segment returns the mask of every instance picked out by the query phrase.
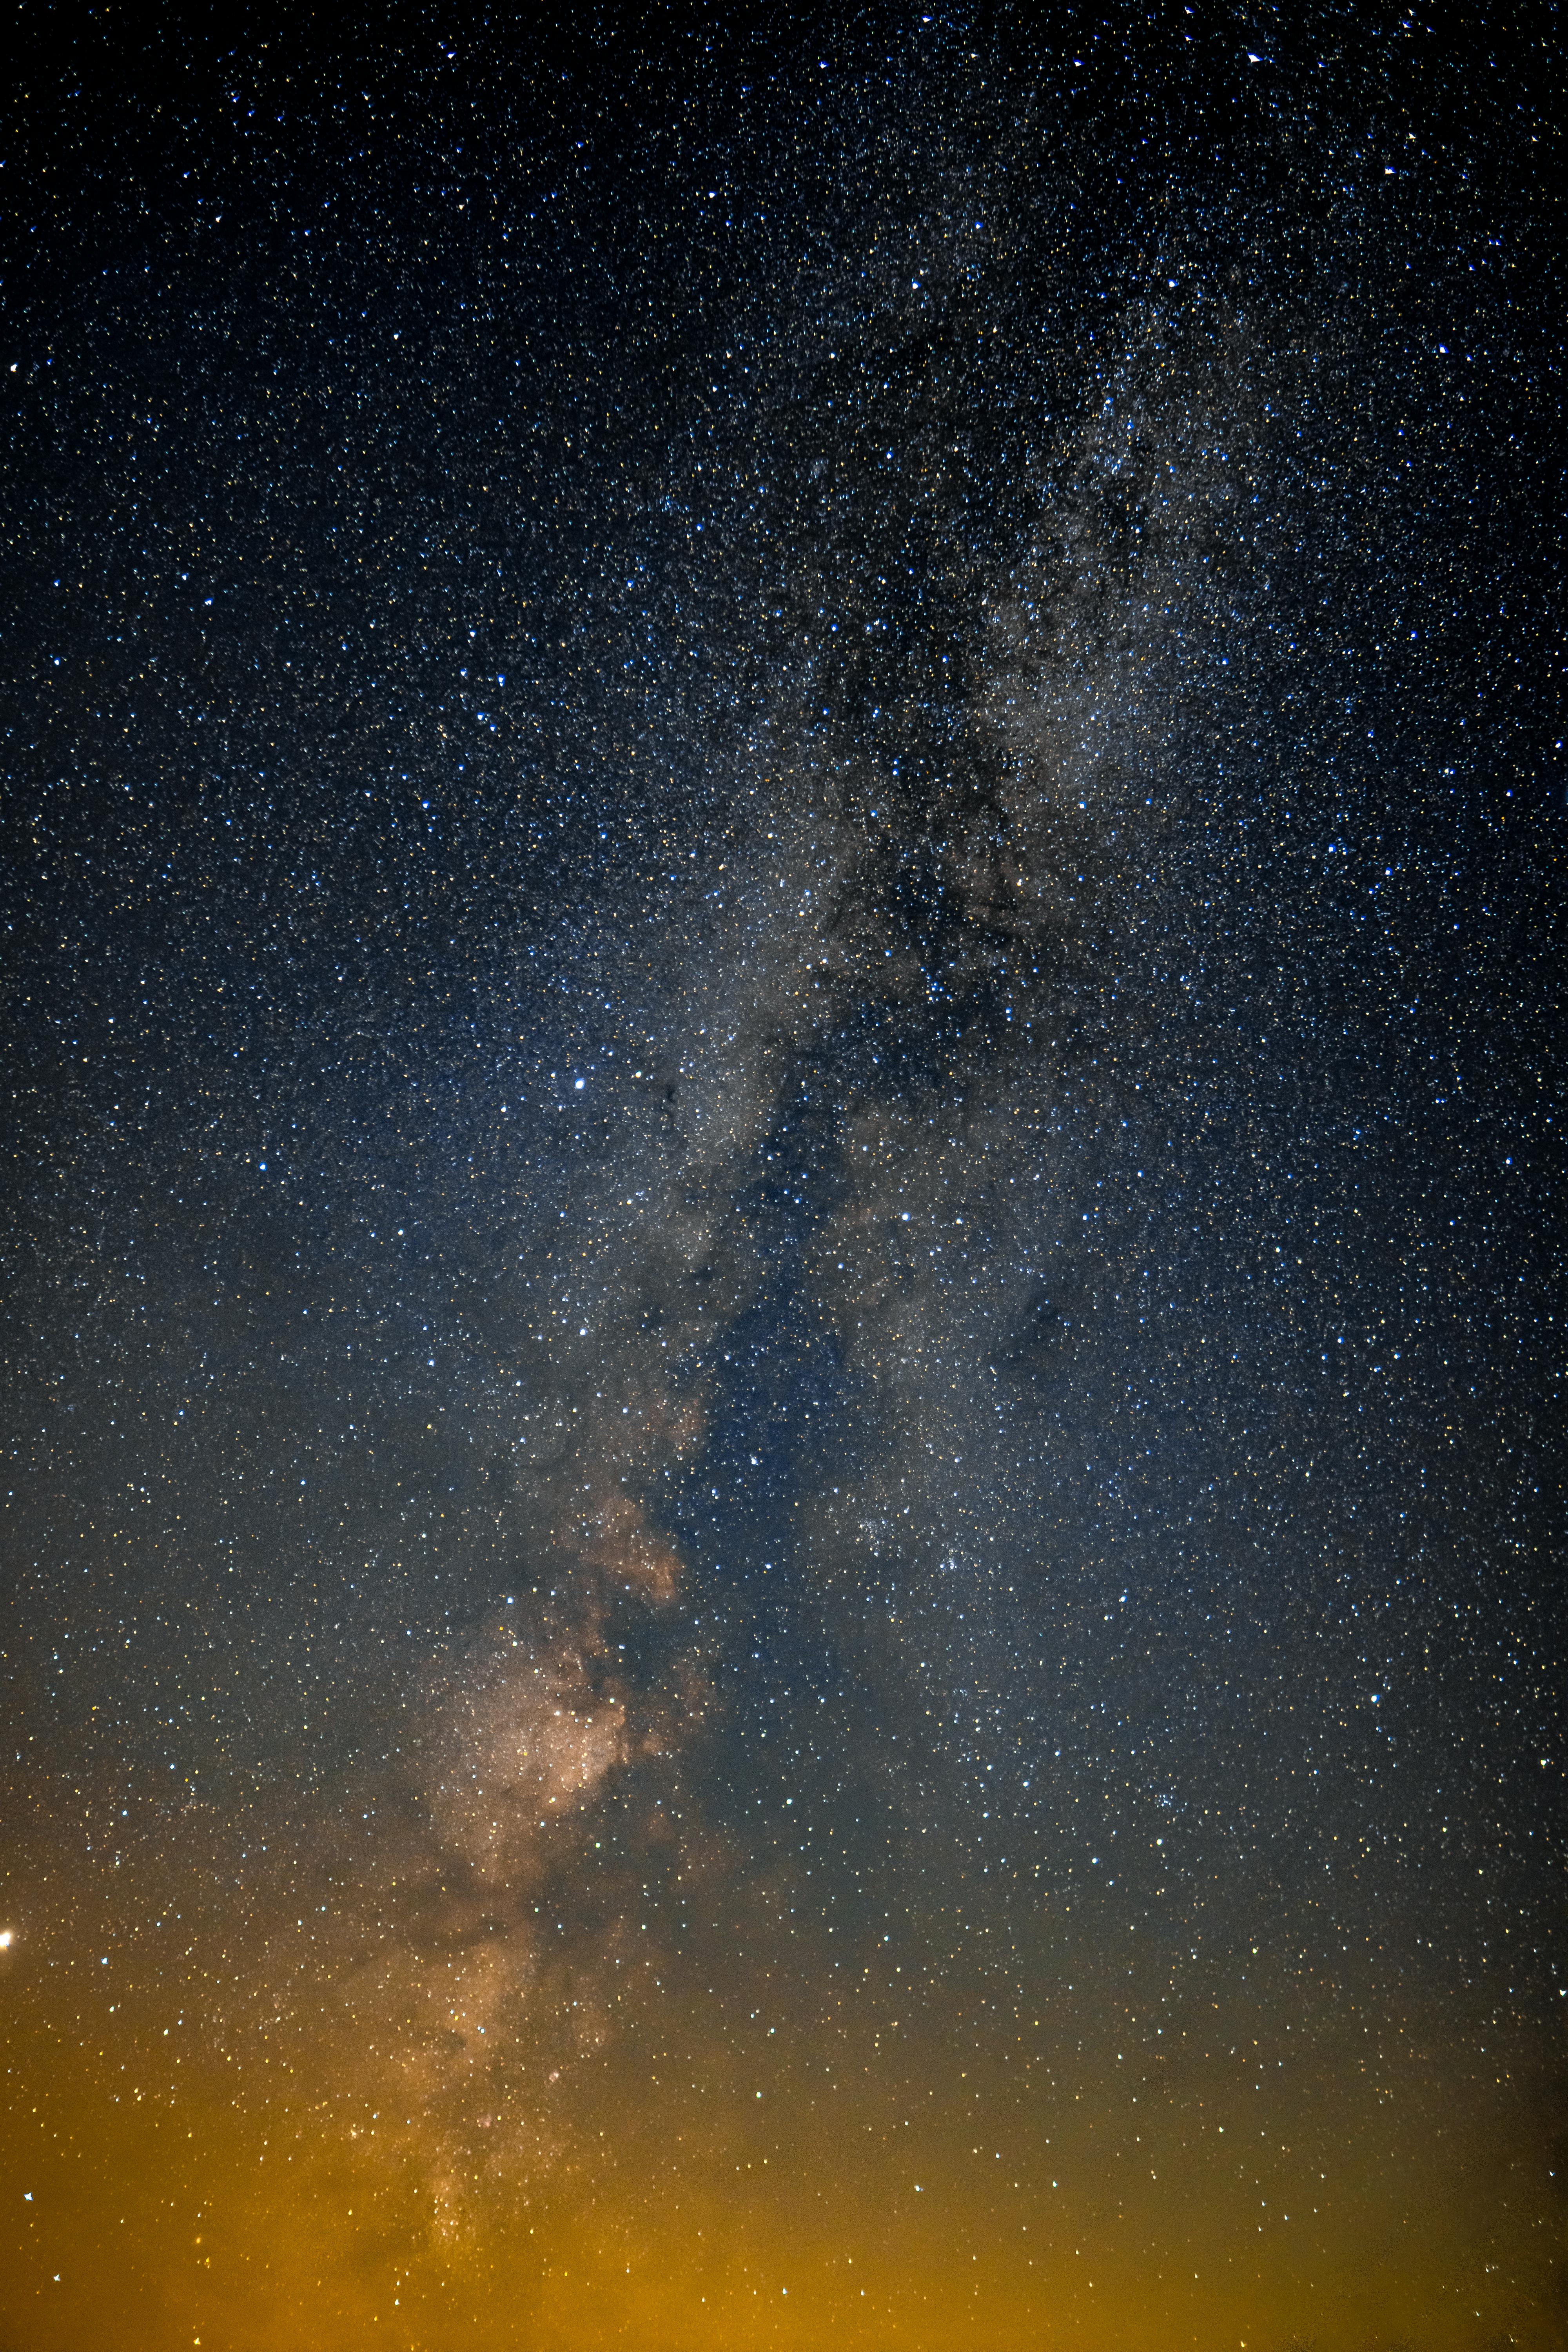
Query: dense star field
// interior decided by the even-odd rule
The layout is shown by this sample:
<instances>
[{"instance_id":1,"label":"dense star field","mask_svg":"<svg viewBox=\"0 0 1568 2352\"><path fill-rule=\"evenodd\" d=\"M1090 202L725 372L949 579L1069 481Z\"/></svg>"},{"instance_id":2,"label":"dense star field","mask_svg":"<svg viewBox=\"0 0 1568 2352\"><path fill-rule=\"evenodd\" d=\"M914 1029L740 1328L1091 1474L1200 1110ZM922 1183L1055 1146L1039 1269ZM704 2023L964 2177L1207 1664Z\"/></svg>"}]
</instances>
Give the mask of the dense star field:
<instances>
[{"instance_id":1,"label":"dense star field","mask_svg":"<svg viewBox=\"0 0 1568 2352\"><path fill-rule=\"evenodd\" d=\"M0 2345L5 2350L1007 2351L1549 2352L1568 2336L1568 1956L1564 1920L1563 1009L1561 60L1391 8L1018 18L1001 8L552 33L423 16L294 34L240 12L191 33L57 16L16 77L4 143L5 1024Z\"/></svg>"}]
</instances>

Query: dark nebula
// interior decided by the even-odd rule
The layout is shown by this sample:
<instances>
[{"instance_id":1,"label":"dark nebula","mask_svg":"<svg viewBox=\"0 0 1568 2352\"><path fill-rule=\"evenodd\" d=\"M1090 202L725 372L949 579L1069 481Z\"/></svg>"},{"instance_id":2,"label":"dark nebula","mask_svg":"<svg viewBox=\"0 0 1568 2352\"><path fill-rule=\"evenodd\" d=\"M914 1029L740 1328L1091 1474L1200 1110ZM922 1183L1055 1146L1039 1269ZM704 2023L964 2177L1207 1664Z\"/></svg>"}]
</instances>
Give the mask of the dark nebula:
<instances>
[{"instance_id":1,"label":"dark nebula","mask_svg":"<svg viewBox=\"0 0 1568 2352\"><path fill-rule=\"evenodd\" d=\"M492 17L37 19L5 136L5 1358L0 2341L5 2352L536 2347L1541 2352L1568 2341L1568 1950L1563 1947L1562 426L1563 75L1555 41L1373 7L1039 16L995 9L499 27Z\"/></svg>"}]
</instances>

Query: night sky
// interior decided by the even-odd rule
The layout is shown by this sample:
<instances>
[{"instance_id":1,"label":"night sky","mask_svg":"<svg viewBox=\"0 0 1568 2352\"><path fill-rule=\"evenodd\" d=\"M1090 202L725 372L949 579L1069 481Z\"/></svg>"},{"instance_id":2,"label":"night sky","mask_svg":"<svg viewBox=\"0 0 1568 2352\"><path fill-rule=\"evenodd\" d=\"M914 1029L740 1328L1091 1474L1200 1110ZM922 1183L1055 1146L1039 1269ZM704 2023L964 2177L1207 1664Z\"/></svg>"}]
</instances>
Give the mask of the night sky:
<instances>
[{"instance_id":1,"label":"night sky","mask_svg":"<svg viewBox=\"0 0 1568 2352\"><path fill-rule=\"evenodd\" d=\"M3 955L0 2347L5 2352L587 2351L1547 2352L1568 2342L1563 1284L1563 68L1554 43L1390 8L901 12L877 5L830 22L738 9L697 24L215 11L181 27L83 8L32 16L3 135Z\"/></svg>"}]
</instances>

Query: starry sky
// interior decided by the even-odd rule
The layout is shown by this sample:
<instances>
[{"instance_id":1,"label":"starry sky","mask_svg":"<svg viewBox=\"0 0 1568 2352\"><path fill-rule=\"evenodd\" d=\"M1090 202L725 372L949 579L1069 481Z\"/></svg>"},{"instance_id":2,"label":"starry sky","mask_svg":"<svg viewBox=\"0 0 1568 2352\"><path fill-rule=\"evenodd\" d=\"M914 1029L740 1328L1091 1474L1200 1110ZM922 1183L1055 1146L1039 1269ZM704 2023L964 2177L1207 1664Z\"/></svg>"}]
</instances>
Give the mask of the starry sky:
<instances>
[{"instance_id":1,"label":"starry sky","mask_svg":"<svg viewBox=\"0 0 1568 2352\"><path fill-rule=\"evenodd\" d=\"M1546 2352L1568 2340L1568 1951L1563 1932L1563 1275L1562 67L1554 44L1390 7L1034 13L996 7L505 24L489 14L39 17L4 124L3 1429L0 1811L0 2347L742 2351Z\"/></svg>"}]
</instances>

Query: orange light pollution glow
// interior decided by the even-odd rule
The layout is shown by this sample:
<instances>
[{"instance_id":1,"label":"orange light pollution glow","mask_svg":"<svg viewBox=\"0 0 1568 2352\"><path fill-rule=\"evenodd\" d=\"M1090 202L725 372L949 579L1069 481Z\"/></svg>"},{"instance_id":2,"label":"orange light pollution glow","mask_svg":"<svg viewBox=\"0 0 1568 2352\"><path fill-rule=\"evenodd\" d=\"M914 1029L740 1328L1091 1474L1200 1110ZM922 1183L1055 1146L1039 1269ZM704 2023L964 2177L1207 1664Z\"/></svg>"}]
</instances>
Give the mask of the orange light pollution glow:
<instances>
[{"instance_id":1,"label":"orange light pollution glow","mask_svg":"<svg viewBox=\"0 0 1568 2352\"><path fill-rule=\"evenodd\" d=\"M1056 1903L1019 1882L984 1893L961 1861L947 1878L952 1909L842 1948L806 1914L806 1861L840 1825L803 1822L795 1851L739 1888L722 1856L684 1843L680 1776L646 1761L546 1828L528 1887L540 1931L525 1941L469 1894L418 1884L407 1948L390 1958L397 1876L290 1858L291 1918L236 1881L233 1853L193 1804L179 1870L133 1890L146 1929L114 1936L120 1903L37 1920L8 1953L10 2121L0 2175L15 2228L3 2302L13 2340L39 2347L478 2346L999 2345L1018 2339L1089 2347L1289 2344L1307 2312L1323 2344L1552 2345L1554 2237L1543 2221L1538 2037L1476 2022L1469 2040L1408 1978L1391 2000L1375 1947L1331 1979L1276 1950L1173 1953L1157 1919L1109 1887Z\"/></svg>"},{"instance_id":2,"label":"orange light pollution glow","mask_svg":"<svg viewBox=\"0 0 1568 2352\"><path fill-rule=\"evenodd\" d=\"M7 142L5 794L0 1713L0 2352L1560 2352L1568 2342L1568 1955L1563 1951L1563 860L1560 611L1563 60L1391 10L1077 12L874 5L826 26L752 12L517 32L474 16L197 27L83 13L62 64L26 10Z\"/></svg>"}]
</instances>

